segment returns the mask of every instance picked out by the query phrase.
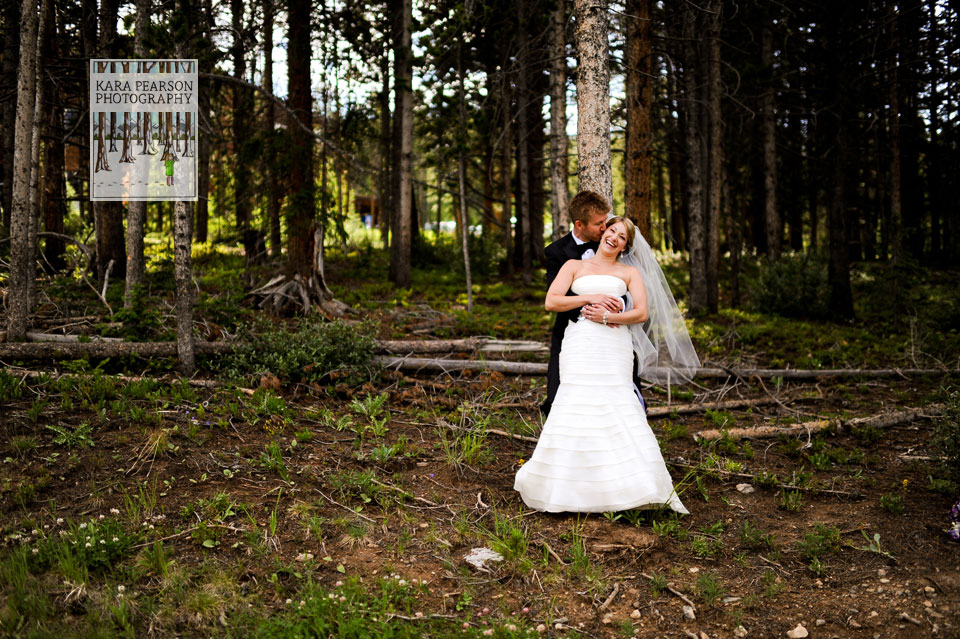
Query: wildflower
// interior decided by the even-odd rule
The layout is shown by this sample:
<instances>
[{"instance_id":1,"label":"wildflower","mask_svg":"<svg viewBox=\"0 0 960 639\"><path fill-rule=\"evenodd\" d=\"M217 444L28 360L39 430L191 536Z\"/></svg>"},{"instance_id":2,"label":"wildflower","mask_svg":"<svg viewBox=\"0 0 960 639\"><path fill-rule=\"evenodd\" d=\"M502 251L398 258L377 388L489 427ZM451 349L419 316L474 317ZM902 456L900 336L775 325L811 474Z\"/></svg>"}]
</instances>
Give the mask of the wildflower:
<instances>
[{"instance_id":1,"label":"wildflower","mask_svg":"<svg viewBox=\"0 0 960 639\"><path fill-rule=\"evenodd\" d=\"M418 611L418 612L415 613L415 617L418 618L418 619L423 617L423 613Z\"/></svg>"},{"instance_id":2,"label":"wildflower","mask_svg":"<svg viewBox=\"0 0 960 639\"><path fill-rule=\"evenodd\" d=\"M301 607L305 606L306 601L302 600L299 602L299 607Z\"/></svg>"},{"instance_id":3,"label":"wildflower","mask_svg":"<svg viewBox=\"0 0 960 639\"><path fill-rule=\"evenodd\" d=\"M343 582L339 580L335 582L335 586L337 587L341 587L343 584Z\"/></svg>"},{"instance_id":4,"label":"wildflower","mask_svg":"<svg viewBox=\"0 0 960 639\"><path fill-rule=\"evenodd\" d=\"M327 598L332 600L336 598L336 595L333 593L329 593Z\"/></svg>"},{"instance_id":5,"label":"wildflower","mask_svg":"<svg viewBox=\"0 0 960 639\"><path fill-rule=\"evenodd\" d=\"M948 518L949 525L946 531L952 540L956 541L960 541L960 500L951 509Z\"/></svg>"},{"instance_id":6,"label":"wildflower","mask_svg":"<svg viewBox=\"0 0 960 639\"><path fill-rule=\"evenodd\" d=\"M484 630L482 634L485 636L492 636L494 632L492 628L487 628L489 629Z\"/></svg>"},{"instance_id":7,"label":"wildflower","mask_svg":"<svg viewBox=\"0 0 960 639\"><path fill-rule=\"evenodd\" d=\"M292 604L292 599L288 598L287 598L285 602L286 605L288 605Z\"/></svg>"},{"instance_id":8,"label":"wildflower","mask_svg":"<svg viewBox=\"0 0 960 639\"><path fill-rule=\"evenodd\" d=\"M86 542L85 544L85 548L91 548L92 546L93 545L89 542Z\"/></svg>"},{"instance_id":9,"label":"wildflower","mask_svg":"<svg viewBox=\"0 0 960 639\"><path fill-rule=\"evenodd\" d=\"M505 627L508 631L513 632L517 630L517 626L516 625L511 623L512 624L507 624Z\"/></svg>"},{"instance_id":10,"label":"wildflower","mask_svg":"<svg viewBox=\"0 0 960 639\"><path fill-rule=\"evenodd\" d=\"M482 614L486 615L490 613L490 609L488 607L484 607L482 610Z\"/></svg>"},{"instance_id":11,"label":"wildflower","mask_svg":"<svg viewBox=\"0 0 960 639\"><path fill-rule=\"evenodd\" d=\"M908 479L904 479L902 482L902 485L903 489L906 489L908 485L909 480Z\"/></svg>"},{"instance_id":12,"label":"wildflower","mask_svg":"<svg viewBox=\"0 0 960 639\"><path fill-rule=\"evenodd\" d=\"M525 461L523 458L519 458L517 461L517 465L520 466L522 466L523 465Z\"/></svg>"},{"instance_id":13,"label":"wildflower","mask_svg":"<svg viewBox=\"0 0 960 639\"><path fill-rule=\"evenodd\" d=\"M101 545L105 545L106 544L106 540L104 539L100 539L99 542Z\"/></svg>"},{"instance_id":14,"label":"wildflower","mask_svg":"<svg viewBox=\"0 0 960 639\"><path fill-rule=\"evenodd\" d=\"M118 537L114 536L112 539L112 542L117 543L115 542L119 542L119 541Z\"/></svg>"},{"instance_id":15,"label":"wildflower","mask_svg":"<svg viewBox=\"0 0 960 639\"><path fill-rule=\"evenodd\" d=\"M118 593L124 593L125 591L125 586L121 584L122 585L118 585L117 588Z\"/></svg>"},{"instance_id":16,"label":"wildflower","mask_svg":"<svg viewBox=\"0 0 960 639\"><path fill-rule=\"evenodd\" d=\"M37 548L33 548L31 553L35 555L39 553L39 549Z\"/></svg>"},{"instance_id":17,"label":"wildflower","mask_svg":"<svg viewBox=\"0 0 960 639\"><path fill-rule=\"evenodd\" d=\"M398 581L398 585L402 587L407 585L407 582L404 580L402 579Z\"/></svg>"},{"instance_id":18,"label":"wildflower","mask_svg":"<svg viewBox=\"0 0 960 639\"><path fill-rule=\"evenodd\" d=\"M536 627L536 631L541 634L547 631L545 630L547 629L545 625L541 623Z\"/></svg>"},{"instance_id":19,"label":"wildflower","mask_svg":"<svg viewBox=\"0 0 960 639\"><path fill-rule=\"evenodd\" d=\"M61 525L64 523L64 519L62 518L58 518L56 521L57 525Z\"/></svg>"},{"instance_id":20,"label":"wildflower","mask_svg":"<svg viewBox=\"0 0 960 639\"><path fill-rule=\"evenodd\" d=\"M81 530L87 528L87 523L85 522L80 524L79 524L78 528Z\"/></svg>"},{"instance_id":21,"label":"wildflower","mask_svg":"<svg viewBox=\"0 0 960 639\"><path fill-rule=\"evenodd\" d=\"M120 513L119 509L115 508L111 508L110 511L111 514L115 515L119 515Z\"/></svg>"},{"instance_id":22,"label":"wildflower","mask_svg":"<svg viewBox=\"0 0 960 639\"><path fill-rule=\"evenodd\" d=\"M344 596L340 596L339 600L341 603L346 601L346 597Z\"/></svg>"},{"instance_id":23,"label":"wildflower","mask_svg":"<svg viewBox=\"0 0 960 639\"><path fill-rule=\"evenodd\" d=\"M105 515L101 514L100 514L98 518L101 521L105 519Z\"/></svg>"},{"instance_id":24,"label":"wildflower","mask_svg":"<svg viewBox=\"0 0 960 639\"><path fill-rule=\"evenodd\" d=\"M524 607L521 612L524 614L529 614L530 611L528 607Z\"/></svg>"},{"instance_id":25,"label":"wildflower","mask_svg":"<svg viewBox=\"0 0 960 639\"><path fill-rule=\"evenodd\" d=\"M470 624L467 622L463 622L462 624L462 628L465 630L469 628Z\"/></svg>"}]
</instances>

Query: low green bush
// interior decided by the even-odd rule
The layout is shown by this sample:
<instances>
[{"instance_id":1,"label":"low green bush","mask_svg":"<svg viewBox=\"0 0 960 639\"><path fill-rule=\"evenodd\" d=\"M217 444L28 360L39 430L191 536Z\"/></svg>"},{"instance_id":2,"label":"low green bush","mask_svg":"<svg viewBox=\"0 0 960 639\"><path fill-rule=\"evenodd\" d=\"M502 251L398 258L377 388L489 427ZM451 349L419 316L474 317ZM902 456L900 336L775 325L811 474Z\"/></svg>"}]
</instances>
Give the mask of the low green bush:
<instances>
[{"instance_id":1,"label":"low green bush","mask_svg":"<svg viewBox=\"0 0 960 639\"><path fill-rule=\"evenodd\" d=\"M780 315L786 317L819 319L829 317L830 311L827 301L829 297L827 278L827 262L823 256L816 254L805 254L801 255L785 255L776 261L767 263L759 272L759 277L750 288L751 307L758 312Z\"/></svg>"},{"instance_id":2,"label":"low green bush","mask_svg":"<svg viewBox=\"0 0 960 639\"><path fill-rule=\"evenodd\" d=\"M305 381L322 381L334 372L355 373L366 368L374 352L375 345L371 327L338 321L326 322L304 319L291 330L264 322L246 328L242 333L243 344L228 355L209 360L210 367L223 376L235 379L270 374L288 382Z\"/></svg>"}]
</instances>

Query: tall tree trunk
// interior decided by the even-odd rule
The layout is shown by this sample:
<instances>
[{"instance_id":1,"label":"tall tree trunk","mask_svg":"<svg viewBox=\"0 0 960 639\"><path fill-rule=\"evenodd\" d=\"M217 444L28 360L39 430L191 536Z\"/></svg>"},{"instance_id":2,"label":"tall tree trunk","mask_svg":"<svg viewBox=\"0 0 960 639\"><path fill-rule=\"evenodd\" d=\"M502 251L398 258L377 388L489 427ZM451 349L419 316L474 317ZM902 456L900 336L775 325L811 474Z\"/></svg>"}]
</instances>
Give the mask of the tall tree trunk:
<instances>
[{"instance_id":1,"label":"tall tree trunk","mask_svg":"<svg viewBox=\"0 0 960 639\"><path fill-rule=\"evenodd\" d=\"M48 87L47 108L44 117L47 134L44 148L42 165L44 169L42 208L43 226L45 231L60 234L64 234L65 202L66 192L64 174L64 136L63 111L60 105L61 94L60 89L55 83ZM64 268L66 263L63 257L65 243L61 238L47 236L45 240L43 264L52 272L58 272ZM56 20L53 14L53 2L47 2L44 7L50 33L48 40L49 47L43 54L47 60L55 60L59 58L59 43Z\"/></svg>"},{"instance_id":2,"label":"tall tree trunk","mask_svg":"<svg viewBox=\"0 0 960 639\"><path fill-rule=\"evenodd\" d=\"M515 6L517 23L518 44L516 84L517 100L516 118L517 134L517 174L518 196L517 215L520 233L515 247L520 258L519 263L524 284L529 285L532 280L530 205L530 166L528 132L527 103L530 98L528 87L528 77L529 69L527 48L528 44L527 31L528 26L524 18L524 3L518 1Z\"/></svg>"},{"instance_id":3,"label":"tall tree trunk","mask_svg":"<svg viewBox=\"0 0 960 639\"><path fill-rule=\"evenodd\" d=\"M566 84L567 78L566 55L566 22L565 1L555 0L555 7L551 10L550 29L550 94L551 98L550 141L550 170L551 190L552 236L553 240L559 239L561 224L571 228L568 211L569 195L567 178L568 174L568 164L567 160L568 144L566 129Z\"/></svg>"},{"instance_id":4,"label":"tall tree trunk","mask_svg":"<svg viewBox=\"0 0 960 639\"><path fill-rule=\"evenodd\" d=\"M501 275L510 276L514 274L512 223L512 174L513 154L512 95L509 77L504 63L502 73L501 97L503 126L501 164L501 177L503 193L503 244L506 256Z\"/></svg>"},{"instance_id":5,"label":"tall tree trunk","mask_svg":"<svg viewBox=\"0 0 960 639\"><path fill-rule=\"evenodd\" d=\"M763 203L767 256L771 260L779 259L781 252L781 222L777 205L777 167L775 125L773 50L773 35L770 23L771 16L765 15L761 35L761 62L764 72L764 85L761 97L760 111L762 138Z\"/></svg>"},{"instance_id":6,"label":"tall tree trunk","mask_svg":"<svg viewBox=\"0 0 960 639\"><path fill-rule=\"evenodd\" d=\"M686 189L685 200L688 213L688 244L690 255L690 309L695 312L708 311L708 291L707 268L708 256L707 215L704 204L704 177L705 144L703 137L706 133L701 127L702 105L698 91L699 80L697 70L697 62L700 56L698 48L697 26L698 22L696 12L701 9L685 3L682 9L682 20L684 40L684 50L682 76L683 89L681 94L684 129L684 152Z\"/></svg>"},{"instance_id":7,"label":"tall tree trunk","mask_svg":"<svg viewBox=\"0 0 960 639\"><path fill-rule=\"evenodd\" d=\"M10 233L13 190L13 171L15 152L15 125L17 110L17 101L13 99L0 100L0 138L0 209L2 209L2 220L0 220L0 238L8 237ZM20 4L14 1L3 3L4 34L1 72L3 86L13 87L18 84L18 65L21 33L20 24Z\"/></svg>"},{"instance_id":8,"label":"tall tree trunk","mask_svg":"<svg viewBox=\"0 0 960 639\"><path fill-rule=\"evenodd\" d=\"M466 100L462 59L462 43L458 43L457 48L458 93L459 101L458 107L460 144L458 144L458 180L461 229L461 240L464 264L468 303L467 308L468 313L472 313L473 305L471 264L469 249L469 222L466 198L466 158L465 153L467 133L466 106Z\"/></svg>"},{"instance_id":9,"label":"tall tree trunk","mask_svg":"<svg viewBox=\"0 0 960 639\"><path fill-rule=\"evenodd\" d=\"M257 232L251 227L252 207L252 174L250 167L252 160L250 140L251 134L250 120L252 112L252 95L247 87L235 84L232 88L232 128L235 160L233 164L234 178L234 201L237 229L242 237L247 264L259 261L257 241ZM235 78L246 82L246 51L247 47L244 37L243 17L245 4L242 0L231 0L233 41L231 49Z\"/></svg>"},{"instance_id":10,"label":"tall tree trunk","mask_svg":"<svg viewBox=\"0 0 960 639\"><path fill-rule=\"evenodd\" d=\"M382 86L378 96L378 100L380 108L380 144L381 168L378 180L379 190L379 219L375 219L374 223L379 225L384 248L389 250L390 244L391 219L393 215L393 164L392 160L393 156L391 130L392 117L389 100L390 88L389 53L386 46L380 61L380 72L382 80ZM390 30L384 27L384 38L385 42L392 40L388 35Z\"/></svg>"},{"instance_id":11,"label":"tall tree trunk","mask_svg":"<svg viewBox=\"0 0 960 639\"><path fill-rule=\"evenodd\" d=\"M270 250L271 256L275 258L280 257L282 250L280 215L281 195L275 158L280 151L276 146L276 138L275 125L276 121L275 106L272 100L273 94L273 36L275 5L275 0L263 0L262 8L263 14L263 42L264 58L263 85L268 97L265 104L264 125L268 147L272 151L265 160L267 215L269 228Z\"/></svg>"},{"instance_id":12,"label":"tall tree trunk","mask_svg":"<svg viewBox=\"0 0 960 639\"><path fill-rule=\"evenodd\" d=\"M395 105L395 117L398 123L395 127L394 144L398 147L397 160L395 165L397 190L394 194L394 214L396 218L393 225L394 238L391 247L390 275L392 280L399 288L408 288L411 282L412 236L411 230L412 210L412 162L413 140L412 54L411 45L412 0L394 0L396 13L394 51Z\"/></svg>"},{"instance_id":13,"label":"tall tree trunk","mask_svg":"<svg viewBox=\"0 0 960 639\"><path fill-rule=\"evenodd\" d=\"M34 135L39 135L35 114L36 63L38 14L35 0L23 0L21 7L19 67L18 71L12 204L11 215L11 257L9 281L7 291L8 319L7 340L12 342L25 340L29 313L30 231L30 226L35 223L30 206L31 155Z\"/></svg>"},{"instance_id":14,"label":"tall tree trunk","mask_svg":"<svg viewBox=\"0 0 960 639\"><path fill-rule=\"evenodd\" d=\"M174 258L177 326L177 349L181 372L185 375L192 375L195 368L193 328L194 287L192 279L191 254L191 223L192 215L190 202L176 201L174 208Z\"/></svg>"},{"instance_id":15,"label":"tall tree trunk","mask_svg":"<svg viewBox=\"0 0 960 639\"><path fill-rule=\"evenodd\" d=\"M720 34L722 14L722 2L714 1L709 3L707 11L707 32L708 62L705 76L706 96L706 145L707 187L706 194L706 263L707 309L710 313L718 312L719 284L719 221L721 206L722 189L721 185L723 156L722 142L721 93L720 70Z\"/></svg>"},{"instance_id":16,"label":"tall tree trunk","mask_svg":"<svg viewBox=\"0 0 960 639\"><path fill-rule=\"evenodd\" d=\"M625 194L624 199L626 216L633 220L644 237L650 238L652 128L653 88L650 0L626 0L626 42L625 47L627 122L624 167Z\"/></svg>"},{"instance_id":17,"label":"tall tree trunk","mask_svg":"<svg viewBox=\"0 0 960 639\"><path fill-rule=\"evenodd\" d=\"M609 203L613 204L612 177L610 147L610 127L608 37L608 0L574 0L577 24L576 43L579 60L577 80L577 98L578 116L577 131L579 178L579 190L592 190L606 198Z\"/></svg>"},{"instance_id":18,"label":"tall tree trunk","mask_svg":"<svg viewBox=\"0 0 960 639\"><path fill-rule=\"evenodd\" d=\"M125 282L124 307L128 309L132 307L135 288L143 283L145 266L144 249L144 239L146 216L146 201L137 200L128 202L126 247L127 253L127 265ZM152 0L136 0L136 15L134 33L134 50L136 57L142 60L146 59L147 54L144 42L144 38L151 9ZM141 161L149 160L144 157Z\"/></svg>"},{"instance_id":19,"label":"tall tree trunk","mask_svg":"<svg viewBox=\"0 0 960 639\"><path fill-rule=\"evenodd\" d=\"M50 27L54 28L53 37L55 37L55 19L54 10L51 0L42 0L40 10L37 40L38 44L34 114L34 130L31 147L30 212L31 223L28 228L28 249L29 253L27 278L28 286L28 312L36 305L36 268L38 248L37 236L40 213L41 175L40 154L43 125L49 118L46 110L53 110L54 106L47 101L47 83L43 81L45 69L50 59L51 42Z\"/></svg>"},{"instance_id":20,"label":"tall tree trunk","mask_svg":"<svg viewBox=\"0 0 960 639\"><path fill-rule=\"evenodd\" d=\"M94 202L94 223L96 235L96 248L98 288L103 286L109 264L113 263L110 275L126 279L126 254L123 206L121 202ZM102 56L112 58L116 56L116 44L117 36L116 29L119 4L119 0L104 0L100 3L99 14L99 51ZM105 122L101 122L101 135L105 135Z\"/></svg>"},{"instance_id":21,"label":"tall tree trunk","mask_svg":"<svg viewBox=\"0 0 960 639\"><path fill-rule=\"evenodd\" d=\"M315 207L315 198L313 162L314 136L304 134L295 122L287 128L292 131L290 142L289 200L287 208L288 250L288 268L292 274L307 275L312 267L312 229ZM288 0L288 78L290 107L299 123L309 130L313 129L310 71L311 48L310 35L310 0Z\"/></svg>"},{"instance_id":22,"label":"tall tree trunk","mask_svg":"<svg viewBox=\"0 0 960 639\"><path fill-rule=\"evenodd\" d=\"M905 310L900 306L903 301L900 279L900 273L904 259L904 220L902 212L901 169L900 84L899 56L902 52L899 46L898 22L895 10L891 4L886 14L889 20L892 60L890 71L891 76L888 82L889 118L889 204L892 232L893 291L889 301L893 304L892 312L898 316Z\"/></svg>"}]
</instances>

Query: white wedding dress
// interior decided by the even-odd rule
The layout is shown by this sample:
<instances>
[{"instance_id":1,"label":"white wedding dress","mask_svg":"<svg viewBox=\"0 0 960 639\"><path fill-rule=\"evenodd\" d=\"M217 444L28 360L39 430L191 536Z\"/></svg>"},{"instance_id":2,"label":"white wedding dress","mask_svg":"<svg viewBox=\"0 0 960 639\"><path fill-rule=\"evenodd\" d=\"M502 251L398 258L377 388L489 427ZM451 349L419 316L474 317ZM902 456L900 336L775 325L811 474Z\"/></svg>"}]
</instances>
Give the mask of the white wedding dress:
<instances>
[{"instance_id":1,"label":"white wedding dress","mask_svg":"<svg viewBox=\"0 0 960 639\"><path fill-rule=\"evenodd\" d=\"M657 442L633 388L632 374L633 356L630 333L625 327L609 327L589 320L581 320L566 327L559 360L560 386L532 457L517 472L514 487L528 506L541 511L556 512L606 512L667 506L680 513L688 513L675 491ZM626 283L614 275L587 275L574 280L572 289L577 295L606 294L621 298L626 292Z\"/></svg>"}]
</instances>

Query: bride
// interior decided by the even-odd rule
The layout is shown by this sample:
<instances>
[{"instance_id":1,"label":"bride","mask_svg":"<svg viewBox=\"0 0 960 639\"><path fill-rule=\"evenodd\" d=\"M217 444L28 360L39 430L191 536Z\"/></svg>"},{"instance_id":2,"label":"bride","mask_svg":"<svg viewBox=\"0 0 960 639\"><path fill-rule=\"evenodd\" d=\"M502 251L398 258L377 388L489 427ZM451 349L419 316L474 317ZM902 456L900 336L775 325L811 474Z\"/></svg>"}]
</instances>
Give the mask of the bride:
<instances>
[{"instance_id":1,"label":"bride","mask_svg":"<svg viewBox=\"0 0 960 639\"><path fill-rule=\"evenodd\" d=\"M632 372L634 351L639 358L640 378L657 383L676 383L689 380L700 365L672 294L647 242L628 218L614 217L609 220L595 256L587 260L567 260L547 292L545 308L555 313L583 307L579 320L567 327L560 352L560 386L533 455L517 473L514 487L528 506L547 512L604 512L667 506L680 513L688 512L679 499L641 404L633 390ZM627 303L620 313L604 309L604 302L627 295Z\"/></svg>"}]
</instances>

